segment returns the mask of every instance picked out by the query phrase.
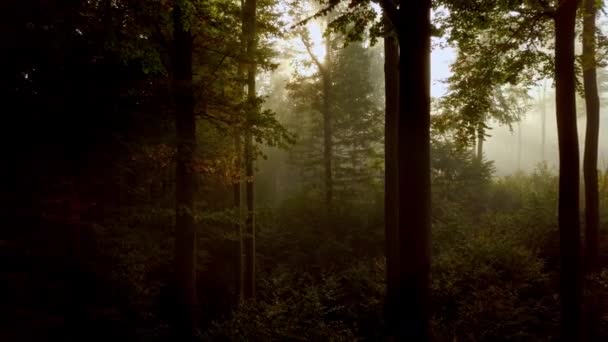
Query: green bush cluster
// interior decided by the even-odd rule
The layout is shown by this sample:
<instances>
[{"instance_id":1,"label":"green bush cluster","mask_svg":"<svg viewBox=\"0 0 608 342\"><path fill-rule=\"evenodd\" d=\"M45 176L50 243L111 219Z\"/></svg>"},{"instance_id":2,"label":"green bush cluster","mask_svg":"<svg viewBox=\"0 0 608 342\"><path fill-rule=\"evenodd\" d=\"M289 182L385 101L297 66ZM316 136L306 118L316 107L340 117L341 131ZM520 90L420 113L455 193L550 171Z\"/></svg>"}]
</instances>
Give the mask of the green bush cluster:
<instances>
[{"instance_id":1,"label":"green bush cluster","mask_svg":"<svg viewBox=\"0 0 608 342\"><path fill-rule=\"evenodd\" d=\"M201 214L201 267L199 275L201 307L206 324L205 340L218 341L380 341L386 336L383 318L385 278L383 210L377 194L365 202L336 201L336 207L331 217L324 216L319 195L304 192L293 195L278 207L258 209L257 260L257 300L236 304L227 298L221 303L232 303L232 310L215 310L212 286L228 288L221 295L230 296L231 288L219 272L230 273L231 263L226 261L234 242L234 215L228 211ZM437 341L503 341L552 340L558 336L557 256L556 193L557 179L554 171L541 164L530 174L520 173L504 177L493 177L491 163L479 161L468 153L453 153L446 150L437 153L433 176L432 315L432 331ZM124 219L98 229L105 242L106 253L114 262L114 277L139 310L161 315L163 306L155 306L170 278L170 253L172 216L169 211L151 209L145 213L116 215ZM608 270L589 280L587 299L592 302L608 297ZM599 318L597 325L606 326L607 319ZM159 318L156 324L165 322Z\"/></svg>"}]
</instances>

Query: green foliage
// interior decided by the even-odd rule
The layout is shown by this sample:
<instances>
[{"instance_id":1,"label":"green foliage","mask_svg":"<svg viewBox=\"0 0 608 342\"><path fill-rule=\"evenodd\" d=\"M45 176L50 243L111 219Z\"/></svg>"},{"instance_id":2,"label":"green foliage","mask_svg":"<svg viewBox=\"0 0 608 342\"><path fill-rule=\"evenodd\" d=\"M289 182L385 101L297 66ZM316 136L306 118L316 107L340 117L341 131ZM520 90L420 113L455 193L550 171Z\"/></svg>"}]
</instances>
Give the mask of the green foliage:
<instances>
[{"instance_id":1,"label":"green foliage","mask_svg":"<svg viewBox=\"0 0 608 342\"><path fill-rule=\"evenodd\" d=\"M466 226L450 225L444 228L439 223L433 226L439 243L434 246L435 254L433 258L432 281L435 331L446 340L454 338L469 340L491 341L502 340L528 340L543 337L554 328L557 310L557 304L549 287L549 277L545 269L543 261L532 250L521 244L517 231L506 230L499 226ZM451 238L451 243L447 244L441 242ZM442 237L443 233L456 236Z\"/></svg>"},{"instance_id":2,"label":"green foliage","mask_svg":"<svg viewBox=\"0 0 608 342\"><path fill-rule=\"evenodd\" d=\"M325 65L321 67L331 71L324 75L325 70L319 70L311 76L299 76L287 86L294 102L291 117L288 124L290 129L299 133L296 145L290 152L293 166L298 167L307 186L316 191L322 190L323 168L324 128L323 113L324 97L328 96L330 121L333 130L332 143L332 169L335 193L341 201L366 198L360 195L375 191L382 182L383 115L380 103L382 99L377 97L371 68L372 59L378 55L378 51L363 47L363 43L354 43L343 49L337 49L336 45L342 38L332 37L330 52L332 56L330 66ZM329 77L331 84L328 95L323 92L323 77Z\"/></svg>"},{"instance_id":3,"label":"green foliage","mask_svg":"<svg viewBox=\"0 0 608 342\"><path fill-rule=\"evenodd\" d=\"M280 274L264 277L261 286L265 293L258 295L265 298L256 302L245 302L236 311L231 319L214 325L206 338L213 341L217 340L236 341L240 340L263 341L275 340L288 341L350 341L355 337L344 323L336 319L336 313L342 309L336 305L336 297L340 295L339 288L334 279L323 279L320 286L312 286L303 279L293 279L294 275L286 270L281 270Z\"/></svg>"}]
</instances>

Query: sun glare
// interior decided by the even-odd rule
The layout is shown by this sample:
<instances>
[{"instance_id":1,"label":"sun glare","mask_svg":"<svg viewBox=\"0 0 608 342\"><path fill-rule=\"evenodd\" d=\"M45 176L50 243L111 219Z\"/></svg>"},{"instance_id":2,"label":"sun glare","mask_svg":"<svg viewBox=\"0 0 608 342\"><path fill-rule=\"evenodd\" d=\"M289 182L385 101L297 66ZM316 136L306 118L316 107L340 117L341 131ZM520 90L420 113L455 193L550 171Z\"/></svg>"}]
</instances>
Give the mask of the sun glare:
<instances>
[{"instance_id":1,"label":"sun glare","mask_svg":"<svg viewBox=\"0 0 608 342\"><path fill-rule=\"evenodd\" d=\"M319 24L314 22L310 22L307 26L310 35L310 39L312 44L312 52L317 59L322 62L326 55L326 51L323 34L323 30Z\"/></svg>"}]
</instances>

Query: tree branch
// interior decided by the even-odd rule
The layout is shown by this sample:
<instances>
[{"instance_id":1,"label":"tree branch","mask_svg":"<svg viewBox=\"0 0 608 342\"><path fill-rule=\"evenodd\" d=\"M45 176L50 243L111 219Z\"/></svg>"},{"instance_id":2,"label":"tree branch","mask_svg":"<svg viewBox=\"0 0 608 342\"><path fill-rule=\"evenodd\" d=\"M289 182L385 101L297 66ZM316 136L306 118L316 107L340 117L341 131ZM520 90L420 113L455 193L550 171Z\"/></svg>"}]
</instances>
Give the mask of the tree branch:
<instances>
[{"instance_id":1,"label":"tree branch","mask_svg":"<svg viewBox=\"0 0 608 342\"><path fill-rule=\"evenodd\" d=\"M300 36L303 43L309 55L318 68L321 73L325 73L325 69L323 65L314 54L312 51L312 47L310 42L308 38L305 34L301 34Z\"/></svg>"}]
</instances>

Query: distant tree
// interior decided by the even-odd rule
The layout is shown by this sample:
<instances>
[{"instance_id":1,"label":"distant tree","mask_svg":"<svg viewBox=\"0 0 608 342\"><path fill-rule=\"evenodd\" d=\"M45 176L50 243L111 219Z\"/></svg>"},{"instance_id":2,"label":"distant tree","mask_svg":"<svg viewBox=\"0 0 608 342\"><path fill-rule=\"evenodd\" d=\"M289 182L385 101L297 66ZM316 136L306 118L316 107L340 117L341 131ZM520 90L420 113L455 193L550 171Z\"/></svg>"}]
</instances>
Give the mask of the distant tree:
<instances>
[{"instance_id":1,"label":"distant tree","mask_svg":"<svg viewBox=\"0 0 608 342\"><path fill-rule=\"evenodd\" d=\"M334 104L334 177L336 197L348 202L355 202L370 201L362 194L369 194L374 190L374 186L380 183L382 138L382 112L375 99L371 71L371 63L374 56L372 50L364 47L361 42L353 42L340 50L335 55L333 64Z\"/></svg>"},{"instance_id":2,"label":"distant tree","mask_svg":"<svg viewBox=\"0 0 608 342\"><path fill-rule=\"evenodd\" d=\"M331 34L328 32L324 40L325 48L325 57L322 62L316 57L312 50L312 44L309 38L307 30L301 33L302 41L310 57L317 69L321 84L321 104L319 108L323 119L322 128L323 126L323 155L324 201L327 217L329 218L332 212L334 192L334 168L333 164L334 154L334 132L333 134L335 120L333 111L335 107L333 103L334 99L333 92L334 88L332 79L333 67L332 55L334 52Z\"/></svg>"}]
</instances>

